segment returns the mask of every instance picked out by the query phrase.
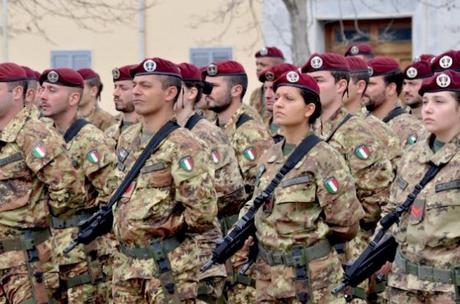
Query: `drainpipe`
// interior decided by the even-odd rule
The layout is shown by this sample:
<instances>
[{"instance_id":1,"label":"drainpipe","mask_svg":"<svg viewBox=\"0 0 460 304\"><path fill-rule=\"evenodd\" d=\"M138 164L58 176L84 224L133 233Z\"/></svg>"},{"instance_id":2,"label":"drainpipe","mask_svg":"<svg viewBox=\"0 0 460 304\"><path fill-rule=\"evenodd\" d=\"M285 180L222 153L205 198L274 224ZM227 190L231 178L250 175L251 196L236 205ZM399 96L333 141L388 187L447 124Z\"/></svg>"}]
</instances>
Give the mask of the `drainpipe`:
<instances>
[{"instance_id":1,"label":"drainpipe","mask_svg":"<svg viewBox=\"0 0 460 304\"><path fill-rule=\"evenodd\" d=\"M138 0L139 16L139 30L138 28L139 36L139 60L142 61L145 57L145 0Z\"/></svg>"},{"instance_id":2,"label":"drainpipe","mask_svg":"<svg viewBox=\"0 0 460 304\"><path fill-rule=\"evenodd\" d=\"M3 44L3 61L6 62L9 60L9 56L8 33L8 0L2 0L2 24Z\"/></svg>"}]
</instances>

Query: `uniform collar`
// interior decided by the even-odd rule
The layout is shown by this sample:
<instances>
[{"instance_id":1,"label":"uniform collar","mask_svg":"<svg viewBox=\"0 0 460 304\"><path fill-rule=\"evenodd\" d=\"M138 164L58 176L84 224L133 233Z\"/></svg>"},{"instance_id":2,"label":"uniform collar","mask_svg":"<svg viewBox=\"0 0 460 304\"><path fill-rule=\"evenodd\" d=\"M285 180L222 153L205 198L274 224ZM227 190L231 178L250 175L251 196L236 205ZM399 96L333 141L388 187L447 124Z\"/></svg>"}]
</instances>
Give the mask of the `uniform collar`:
<instances>
[{"instance_id":1,"label":"uniform collar","mask_svg":"<svg viewBox=\"0 0 460 304\"><path fill-rule=\"evenodd\" d=\"M282 163L284 160L284 156L282 150L283 144L284 146L285 139L283 139L283 140L277 143L270 149L268 153L270 153L266 159L269 164L277 163L278 164Z\"/></svg>"},{"instance_id":2,"label":"uniform collar","mask_svg":"<svg viewBox=\"0 0 460 304\"><path fill-rule=\"evenodd\" d=\"M444 164L449 162L460 150L460 133L442 147L437 153L433 153L430 146L431 141L434 140L434 135L432 134L426 139L423 141L422 146L423 147L421 153L419 153L419 162L424 163L430 162L430 161L436 165Z\"/></svg>"},{"instance_id":3,"label":"uniform collar","mask_svg":"<svg viewBox=\"0 0 460 304\"><path fill-rule=\"evenodd\" d=\"M318 124L316 124L315 129L316 133L321 135L321 137L326 138L339 127L342 121L346 116L348 113L346 109L342 106L329 118L329 120L323 123L320 118L319 120L318 118Z\"/></svg>"},{"instance_id":4,"label":"uniform collar","mask_svg":"<svg viewBox=\"0 0 460 304\"><path fill-rule=\"evenodd\" d=\"M26 122L30 117L30 108L26 107L25 107L20 111L15 115L15 116L5 127L1 132L0 130L0 141L7 142L13 142L16 140L17 136L20 131L24 126Z\"/></svg>"}]
</instances>

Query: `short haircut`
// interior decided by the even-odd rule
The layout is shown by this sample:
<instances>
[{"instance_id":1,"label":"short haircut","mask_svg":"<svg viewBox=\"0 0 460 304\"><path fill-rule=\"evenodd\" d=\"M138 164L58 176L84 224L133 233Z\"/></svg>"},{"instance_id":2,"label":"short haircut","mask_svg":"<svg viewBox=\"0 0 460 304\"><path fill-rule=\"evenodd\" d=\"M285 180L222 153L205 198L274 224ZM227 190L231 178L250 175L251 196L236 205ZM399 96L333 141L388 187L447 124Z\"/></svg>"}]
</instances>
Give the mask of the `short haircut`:
<instances>
[{"instance_id":1,"label":"short haircut","mask_svg":"<svg viewBox=\"0 0 460 304\"><path fill-rule=\"evenodd\" d=\"M17 80L19 81L15 81L7 82L7 86L8 90L12 91L15 87L19 87L18 86L23 88L23 98L27 97L26 96L28 85L28 84L27 80Z\"/></svg>"},{"instance_id":2,"label":"short haircut","mask_svg":"<svg viewBox=\"0 0 460 304\"><path fill-rule=\"evenodd\" d=\"M451 92L452 95L459 105L460 105L460 91L455 91Z\"/></svg>"},{"instance_id":3,"label":"short haircut","mask_svg":"<svg viewBox=\"0 0 460 304\"><path fill-rule=\"evenodd\" d=\"M315 105L315 109L313 113L309 118L309 124L314 124L316 120L320 117L322 110L322 109L319 96L311 91L306 89L300 88L299 89L302 97L303 97L305 104L313 103Z\"/></svg>"},{"instance_id":4,"label":"short haircut","mask_svg":"<svg viewBox=\"0 0 460 304\"><path fill-rule=\"evenodd\" d=\"M336 83L343 79L346 80L347 84L347 86L344 91L342 97L347 93L348 95L348 84L350 80L350 73L347 71L330 71L330 72L334 78L335 83Z\"/></svg>"},{"instance_id":5,"label":"short haircut","mask_svg":"<svg viewBox=\"0 0 460 304\"><path fill-rule=\"evenodd\" d=\"M173 101L176 102L181 91L182 85L182 80L179 78L174 76L164 75L156 75L160 81L161 83L162 89L165 90L170 87L173 86L177 88L177 93Z\"/></svg>"},{"instance_id":6,"label":"short haircut","mask_svg":"<svg viewBox=\"0 0 460 304\"><path fill-rule=\"evenodd\" d=\"M401 93L404 80L404 74L401 72L396 72L388 75L384 75L383 78L385 85L387 86L391 83L395 83L396 87L396 90L398 97Z\"/></svg>"},{"instance_id":7,"label":"short haircut","mask_svg":"<svg viewBox=\"0 0 460 304\"><path fill-rule=\"evenodd\" d=\"M36 89L37 89L38 85L38 81L34 79L31 79L27 80L27 88Z\"/></svg>"},{"instance_id":8,"label":"short haircut","mask_svg":"<svg viewBox=\"0 0 460 304\"><path fill-rule=\"evenodd\" d=\"M246 74L241 74L243 75L237 75L227 76L223 77L226 78L228 83L230 87L232 87L236 85L241 85L242 87L241 99L243 99L244 96L246 92L248 84L248 79Z\"/></svg>"},{"instance_id":9,"label":"short haircut","mask_svg":"<svg viewBox=\"0 0 460 304\"><path fill-rule=\"evenodd\" d=\"M353 83L356 84L360 81L362 80L365 82L365 86L363 91L363 95L364 94L368 86L369 80L369 73L366 71L362 71L364 72L354 72L350 73L350 78Z\"/></svg>"},{"instance_id":10,"label":"short haircut","mask_svg":"<svg viewBox=\"0 0 460 304\"><path fill-rule=\"evenodd\" d=\"M194 104L200 101L202 97L203 91L203 82L201 81L184 81L185 86L189 89L194 88L198 89L197 90L197 94L194 101Z\"/></svg>"},{"instance_id":11,"label":"short haircut","mask_svg":"<svg viewBox=\"0 0 460 304\"><path fill-rule=\"evenodd\" d=\"M99 77L94 77L86 80L87 84L91 87L97 87L98 90L96 95L96 99L100 99L101 93L103 89L103 84L100 79Z\"/></svg>"}]
</instances>

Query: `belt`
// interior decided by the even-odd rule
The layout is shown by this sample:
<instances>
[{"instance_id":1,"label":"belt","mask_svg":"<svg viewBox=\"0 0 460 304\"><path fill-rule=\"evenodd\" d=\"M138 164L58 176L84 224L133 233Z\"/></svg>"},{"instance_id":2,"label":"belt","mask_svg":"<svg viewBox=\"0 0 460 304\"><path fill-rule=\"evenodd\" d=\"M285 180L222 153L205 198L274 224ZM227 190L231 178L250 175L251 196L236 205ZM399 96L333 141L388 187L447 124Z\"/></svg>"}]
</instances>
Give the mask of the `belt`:
<instances>
[{"instance_id":1,"label":"belt","mask_svg":"<svg viewBox=\"0 0 460 304\"><path fill-rule=\"evenodd\" d=\"M418 277L420 280L424 280L428 281L448 284L452 284L456 286L460 286L460 265L450 270L437 268L420 264L415 263L408 260L401 252L398 247L395 258L395 263L404 273L411 274Z\"/></svg>"},{"instance_id":2,"label":"belt","mask_svg":"<svg viewBox=\"0 0 460 304\"><path fill-rule=\"evenodd\" d=\"M265 262L271 266L280 265L292 266L296 266L297 262L291 253L296 249L300 249L303 253L303 259L305 259L305 264L306 264L314 260L325 256L329 254L331 250L331 244L326 240L321 240L316 244L308 247L300 246L294 246L291 250L287 252L283 251L272 251L265 248L259 243L259 255Z\"/></svg>"},{"instance_id":3,"label":"belt","mask_svg":"<svg viewBox=\"0 0 460 304\"><path fill-rule=\"evenodd\" d=\"M13 239L0 240L0 254L11 251L24 250L29 250L33 249L37 245L45 241L50 237L50 233L49 229L42 229L38 230L25 230L20 237Z\"/></svg>"},{"instance_id":4,"label":"belt","mask_svg":"<svg viewBox=\"0 0 460 304\"><path fill-rule=\"evenodd\" d=\"M120 250L124 255L140 259L149 259L154 258L155 252L153 245L145 247L134 247L120 241ZM166 254L170 252L179 247L183 240L176 237L171 237L160 241L163 249Z\"/></svg>"},{"instance_id":5,"label":"belt","mask_svg":"<svg viewBox=\"0 0 460 304\"><path fill-rule=\"evenodd\" d=\"M89 208L91 209L86 209L78 211L75 215L72 216L67 218L63 218L55 216L51 216L51 227L55 229L61 229L73 227L77 227L81 221L86 219L93 215L93 214L100 209L97 208Z\"/></svg>"}]
</instances>

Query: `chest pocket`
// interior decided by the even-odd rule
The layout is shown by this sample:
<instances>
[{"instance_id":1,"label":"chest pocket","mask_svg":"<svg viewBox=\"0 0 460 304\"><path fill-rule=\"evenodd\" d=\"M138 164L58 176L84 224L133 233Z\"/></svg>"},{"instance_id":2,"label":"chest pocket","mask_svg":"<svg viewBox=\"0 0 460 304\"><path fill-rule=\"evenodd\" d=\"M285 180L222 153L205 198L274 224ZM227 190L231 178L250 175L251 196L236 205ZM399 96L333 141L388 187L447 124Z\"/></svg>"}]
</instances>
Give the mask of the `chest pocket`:
<instances>
[{"instance_id":1,"label":"chest pocket","mask_svg":"<svg viewBox=\"0 0 460 304\"><path fill-rule=\"evenodd\" d=\"M146 163L143 168L142 168L138 177L138 181L137 186L139 188L163 188L170 187L172 183L171 167L164 162L157 162L155 163Z\"/></svg>"},{"instance_id":2,"label":"chest pocket","mask_svg":"<svg viewBox=\"0 0 460 304\"><path fill-rule=\"evenodd\" d=\"M316 189L313 176L307 173L303 175L283 180L277 188L275 192L276 201L278 204L287 203L295 203L293 202L304 203L315 202L316 194Z\"/></svg>"},{"instance_id":3,"label":"chest pocket","mask_svg":"<svg viewBox=\"0 0 460 304\"><path fill-rule=\"evenodd\" d=\"M4 180L22 178L30 176L30 172L26 165L26 164L22 155L20 152L19 152L6 156L2 156L0 159L0 180Z\"/></svg>"}]
</instances>

